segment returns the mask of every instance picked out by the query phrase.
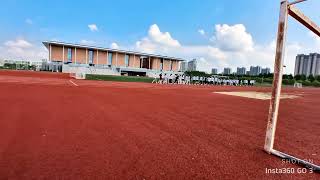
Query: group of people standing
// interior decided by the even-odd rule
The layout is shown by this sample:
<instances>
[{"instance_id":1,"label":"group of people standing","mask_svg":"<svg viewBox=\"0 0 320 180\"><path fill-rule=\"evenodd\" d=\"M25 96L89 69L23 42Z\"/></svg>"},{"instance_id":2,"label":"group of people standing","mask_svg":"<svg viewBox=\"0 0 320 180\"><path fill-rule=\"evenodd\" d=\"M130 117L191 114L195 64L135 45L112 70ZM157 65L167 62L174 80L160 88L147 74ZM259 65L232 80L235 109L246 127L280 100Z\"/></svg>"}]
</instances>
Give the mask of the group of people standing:
<instances>
[{"instance_id":1,"label":"group of people standing","mask_svg":"<svg viewBox=\"0 0 320 180\"><path fill-rule=\"evenodd\" d=\"M190 84L191 82L191 77L183 74L171 74L161 73L157 76L155 76L153 81L152 82L152 83L167 84Z\"/></svg>"},{"instance_id":2,"label":"group of people standing","mask_svg":"<svg viewBox=\"0 0 320 180\"><path fill-rule=\"evenodd\" d=\"M152 83L165 84L186 84L191 85L189 84L200 85L224 85L243 86L252 86L256 83L255 80L245 80L233 79L229 79L225 77L213 76L215 77L207 77L191 76L193 77L183 74L174 74L160 73L159 75L155 75L153 80Z\"/></svg>"}]
</instances>

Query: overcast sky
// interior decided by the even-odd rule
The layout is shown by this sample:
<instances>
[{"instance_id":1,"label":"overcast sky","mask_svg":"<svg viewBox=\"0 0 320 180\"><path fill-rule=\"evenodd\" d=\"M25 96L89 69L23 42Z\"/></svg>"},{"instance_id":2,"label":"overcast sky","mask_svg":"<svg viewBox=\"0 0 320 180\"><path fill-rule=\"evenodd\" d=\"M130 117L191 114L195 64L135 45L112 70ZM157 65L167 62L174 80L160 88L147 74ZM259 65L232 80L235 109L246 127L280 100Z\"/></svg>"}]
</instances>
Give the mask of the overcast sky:
<instances>
[{"instance_id":1,"label":"overcast sky","mask_svg":"<svg viewBox=\"0 0 320 180\"><path fill-rule=\"evenodd\" d=\"M235 1L231 0L203 0L199 1L177 0L168 1L160 0L128 0L106 1L102 0L80 1L67 1L57 0L53 1L11 0L2 0L0 8L0 58L23 58L35 60L48 57L48 52L42 44L43 40L53 40L73 43L77 43L162 54L184 58L188 60L195 58L199 60L199 69L210 72L211 68L218 68L221 72L223 67L230 67L235 71L236 67L241 66L259 65L273 69L275 42L279 12L279 0L268 0L264 1L252 0ZM303 53L320 52L320 40L290 17L287 44L287 53L285 61L285 73L293 73L295 57L297 53ZM320 26L320 0L310 0L297 6Z\"/></svg>"}]
</instances>

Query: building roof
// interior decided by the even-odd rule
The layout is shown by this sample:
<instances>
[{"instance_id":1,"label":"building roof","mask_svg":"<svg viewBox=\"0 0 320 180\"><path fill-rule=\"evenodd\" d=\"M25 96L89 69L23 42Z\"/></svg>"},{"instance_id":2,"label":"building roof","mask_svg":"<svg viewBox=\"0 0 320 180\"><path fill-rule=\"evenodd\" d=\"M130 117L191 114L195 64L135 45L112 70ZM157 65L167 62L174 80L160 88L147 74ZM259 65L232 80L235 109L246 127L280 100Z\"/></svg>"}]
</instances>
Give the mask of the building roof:
<instances>
[{"instance_id":1,"label":"building roof","mask_svg":"<svg viewBox=\"0 0 320 180\"><path fill-rule=\"evenodd\" d=\"M180 58L166 56L154 54L145 53L132 51L121 50L117 49L113 49L101 47L91 46L79 44L75 44L62 42L54 41L44 41L43 44L47 47L45 48L49 49L49 44L54 45L62 45L70 47L84 48L91 49L106 51L115 52L130 54L134 54L144 56L148 56L160 58L169 59L180 61L185 61L184 59Z\"/></svg>"}]
</instances>

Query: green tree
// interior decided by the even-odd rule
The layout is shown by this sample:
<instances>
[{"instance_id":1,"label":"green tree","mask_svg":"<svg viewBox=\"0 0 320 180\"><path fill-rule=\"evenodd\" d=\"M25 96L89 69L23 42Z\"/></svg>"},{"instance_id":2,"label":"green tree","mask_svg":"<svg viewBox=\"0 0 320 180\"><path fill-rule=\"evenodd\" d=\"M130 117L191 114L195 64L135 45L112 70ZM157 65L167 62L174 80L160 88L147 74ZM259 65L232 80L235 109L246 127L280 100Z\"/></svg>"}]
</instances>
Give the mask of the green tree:
<instances>
[{"instance_id":1,"label":"green tree","mask_svg":"<svg viewBox=\"0 0 320 180\"><path fill-rule=\"evenodd\" d=\"M292 75L283 74L283 79L290 79Z\"/></svg>"},{"instance_id":2,"label":"green tree","mask_svg":"<svg viewBox=\"0 0 320 180\"><path fill-rule=\"evenodd\" d=\"M299 80L301 80L301 76L302 75L298 74L294 76L294 79L298 81Z\"/></svg>"},{"instance_id":3,"label":"green tree","mask_svg":"<svg viewBox=\"0 0 320 180\"><path fill-rule=\"evenodd\" d=\"M316 79L315 78L312 74L308 76L308 80L312 82Z\"/></svg>"},{"instance_id":4,"label":"green tree","mask_svg":"<svg viewBox=\"0 0 320 180\"><path fill-rule=\"evenodd\" d=\"M206 77L211 76L205 72L199 71L186 71L185 74L191 76L197 76Z\"/></svg>"},{"instance_id":5,"label":"green tree","mask_svg":"<svg viewBox=\"0 0 320 180\"><path fill-rule=\"evenodd\" d=\"M294 78L292 74L290 74L287 76L289 80L293 80Z\"/></svg>"}]
</instances>

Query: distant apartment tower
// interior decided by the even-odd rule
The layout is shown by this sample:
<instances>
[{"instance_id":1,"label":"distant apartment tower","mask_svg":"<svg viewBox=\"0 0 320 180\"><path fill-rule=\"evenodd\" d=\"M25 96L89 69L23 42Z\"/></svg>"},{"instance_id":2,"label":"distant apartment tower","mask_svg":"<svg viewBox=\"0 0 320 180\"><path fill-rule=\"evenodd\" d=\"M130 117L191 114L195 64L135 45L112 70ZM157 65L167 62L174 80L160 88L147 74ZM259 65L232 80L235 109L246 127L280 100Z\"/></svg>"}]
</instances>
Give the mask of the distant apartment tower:
<instances>
[{"instance_id":1,"label":"distant apartment tower","mask_svg":"<svg viewBox=\"0 0 320 180\"><path fill-rule=\"evenodd\" d=\"M246 73L246 68L244 67L238 67L237 69L237 73L236 71L237 75L245 75Z\"/></svg>"},{"instance_id":2,"label":"distant apartment tower","mask_svg":"<svg viewBox=\"0 0 320 180\"><path fill-rule=\"evenodd\" d=\"M211 73L214 74L218 74L218 69L216 68L212 68L212 69Z\"/></svg>"},{"instance_id":3,"label":"distant apartment tower","mask_svg":"<svg viewBox=\"0 0 320 180\"><path fill-rule=\"evenodd\" d=\"M197 61L198 60L194 59L188 62L188 66L187 70L190 71L197 71Z\"/></svg>"},{"instance_id":4,"label":"distant apartment tower","mask_svg":"<svg viewBox=\"0 0 320 180\"><path fill-rule=\"evenodd\" d=\"M180 70L181 72L185 72L187 69L187 63L184 61L180 63Z\"/></svg>"},{"instance_id":5,"label":"distant apartment tower","mask_svg":"<svg viewBox=\"0 0 320 180\"><path fill-rule=\"evenodd\" d=\"M316 53L311 53L308 55L300 54L296 56L295 65L294 75L304 75L308 76L311 75L315 76L320 75L320 54Z\"/></svg>"},{"instance_id":6,"label":"distant apartment tower","mask_svg":"<svg viewBox=\"0 0 320 180\"><path fill-rule=\"evenodd\" d=\"M226 75L230 75L231 73L231 68L224 68L223 74Z\"/></svg>"},{"instance_id":7,"label":"distant apartment tower","mask_svg":"<svg viewBox=\"0 0 320 180\"><path fill-rule=\"evenodd\" d=\"M250 71L249 75L253 76L257 76L257 75L261 74L261 68L262 70L261 66L257 66L253 67L255 66L250 66Z\"/></svg>"},{"instance_id":8,"label":"distant apartment tower","mask_svg":"<svg viewBox=\"0 0 320 180\"><path fill-rule=\"evenodd\" d=\"M262 68L261 70L261 74L265 75L266 74L270 74L271 72L270 68Z\"/></svg>"}]
</instances>

